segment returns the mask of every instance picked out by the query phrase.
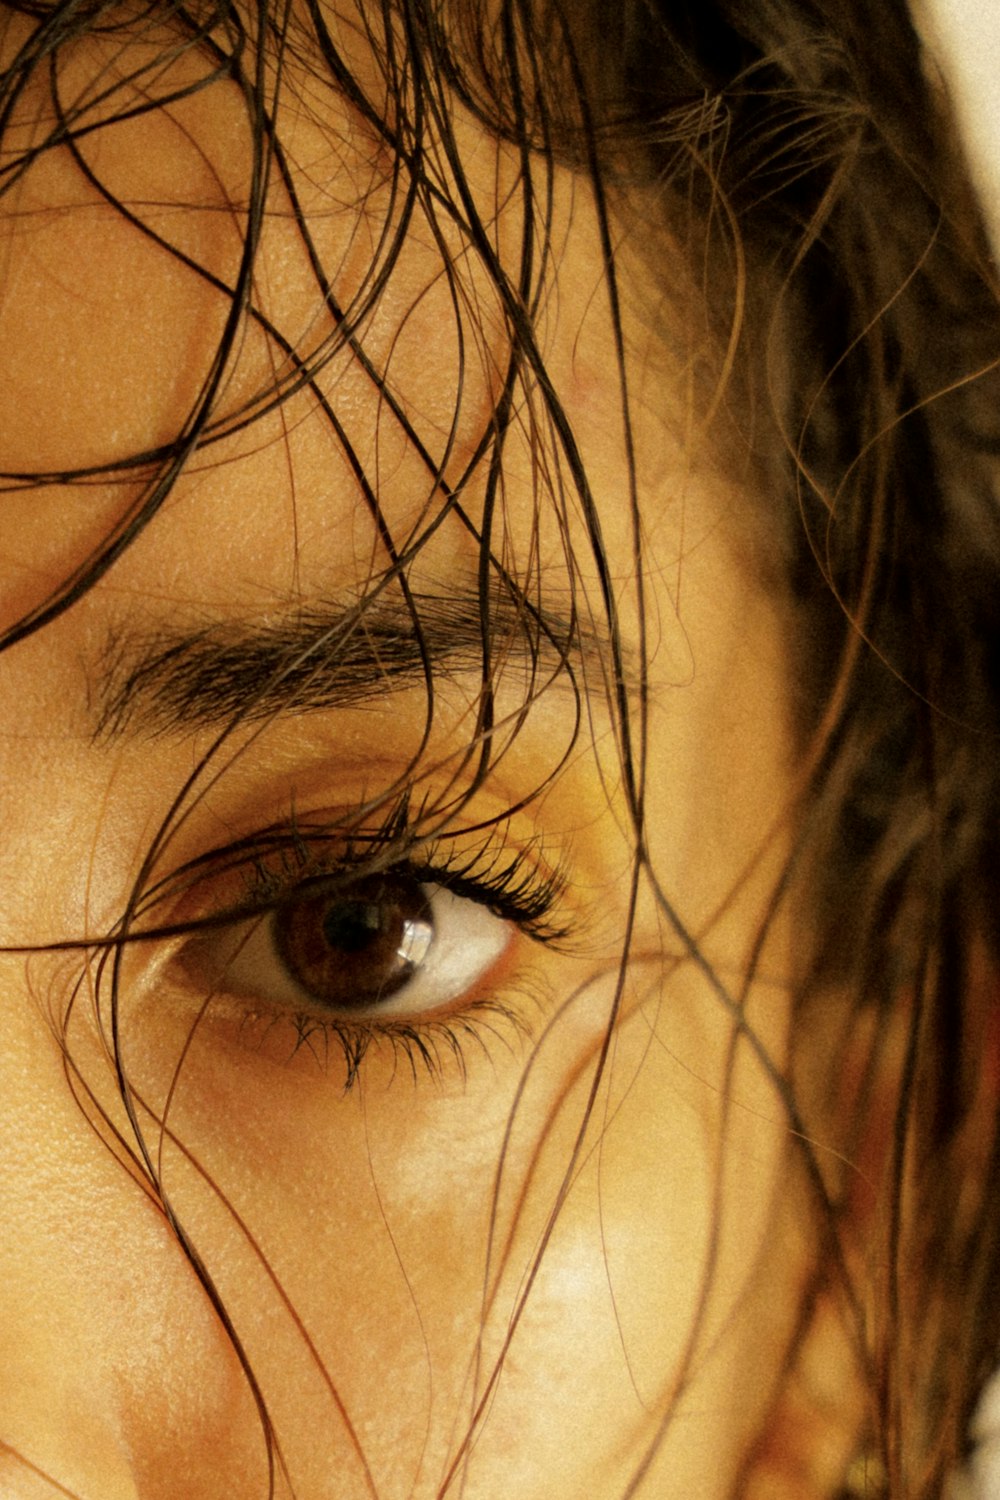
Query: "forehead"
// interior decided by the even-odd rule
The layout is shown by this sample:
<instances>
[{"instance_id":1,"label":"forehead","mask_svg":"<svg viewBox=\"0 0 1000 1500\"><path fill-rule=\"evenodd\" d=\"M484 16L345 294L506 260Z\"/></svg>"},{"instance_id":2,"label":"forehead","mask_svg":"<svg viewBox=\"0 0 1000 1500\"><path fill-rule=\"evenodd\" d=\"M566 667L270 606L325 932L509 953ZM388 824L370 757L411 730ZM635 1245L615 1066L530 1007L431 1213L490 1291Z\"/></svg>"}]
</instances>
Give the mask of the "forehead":
<instances>
[{"instance_id":1,"label":"forehead","mask_svg":"<svg viewBox=\"0 0 1000 1500\"><path fill-rule=\"evenodd\" d=\"M185 473L156 529L173 577L193 597L205 594L204 559L211 554L221 598L247 568L279 598L335 570L366 578L419 539L428 571L452 568L455 549L474 563L476 524L502 447L504 543L524 529L536 548L538 486L557 491L568 455L540 388L539 369L580 416L585 465L619 489L620 386L604 281L604 257L590 195L574 173L535 160L530 181L517 154L451 101L446 119L423 122L418 165L412 136L405 145L379 64L355 25L330 18L331 32L379 117L371 119L328 78L315 55L268 59L264 71L275 129L256 138L246 96L208 44L178 50L175 34L129 31L68 46L52 75L33 79L5 147L8 182L0 226L4 270L0 322L5 368L0 397L0 470L10 476L4 514L14 533L10 560L54 580L98 542L183 448ZM29 154L61 128L60 115L73 121L73 138ZM466 512L434 537L443 508ZM497 411L504 404L508 429L498 438Z\"/></svg>"}]
</instances>

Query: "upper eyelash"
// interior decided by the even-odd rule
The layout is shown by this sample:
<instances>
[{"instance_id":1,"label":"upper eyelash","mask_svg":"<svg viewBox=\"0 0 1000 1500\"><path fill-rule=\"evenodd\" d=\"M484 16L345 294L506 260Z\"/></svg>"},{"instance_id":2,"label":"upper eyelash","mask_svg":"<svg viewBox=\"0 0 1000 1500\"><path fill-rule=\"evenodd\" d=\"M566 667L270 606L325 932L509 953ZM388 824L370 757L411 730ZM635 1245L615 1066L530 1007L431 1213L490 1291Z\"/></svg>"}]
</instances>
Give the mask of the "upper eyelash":
<instances>
[{"instance_id":1,"label":"upper eyelash","mask_svg":"<svg viewBox=\"0 0 1000 1500\"><path fill-rule=\"evenodd\" d=\"M457 835L422 837L411 818L409 791L404 793L374 831L353 830L347 835L313 829L292 822L283 836L276 830L267 852L238 864L246 904L252 912L279 905L309 879L342 876L347 882L364 873L384 872L405 873L422 882L439 884L454 894L480 902L500 918L514 922L528 935L552 947L569 937L573 924L555 914L568 883L562 865L540 869L527 850L498 843L495 823L478 846L460 852ZM323 854L323 844L335 844L336 853ZM278 856L277 870L267 859Z\"/></svg>"},{"instance_id":2,"label":"upper eyelash","mask_svg":"<svg viewBox=\"0 0 1000 1500\"><path fill-rule=\"evenodd\" d=\"M423 883L440 885L455 895L480 902L501 919L512 921L534 939L553 947L569 937L573 924L554 915L567 883L561 868L538 871L525 853L516 850L506 857L507 850L490 842L459 856L457 849L446 852L444 839L428 843L417 840L408 854L395 850L396 857L384 862L373 861L370 851L364 860L342 849L331 859L302 846L299 840L280 851L283 866L275 872L262 858L241 869L246 904L252 912L279 906L311 879L342 876L347 884L358 875L376 870L404 873ZM290 849L293 853L293 863L287 862Z\"/></svg>"},{"instance_id":3,"label":"upper eyelash","mask_svg":"<svg viewBox=\"0 0 1000 1500\"><path fill-rule=\"evenodd\" d=\"M293 814L286 826L275 825L198 856L150 884L132 905L127 928L109 938L109 947L177 938L206 929L224 927L276 907L293 898L297 888L312 878L343 878L346 883L367 873L392 871L446 887L451 893L485 904L497 917L515 923L523 932L547 946L558 947L572 936L577 925L565 911L557 915L569 883L564 863L551 864L531 855L541 841L514 847L497 838L503 819L450 835L422 835L412 822L408 790L392 805L378 827L370 830L304 823ZM166 921L149 921L150 914L192 894L203 883L227 874L239 879L240 897L210 911ZM461 841L485 826L487 833L474 847L461 850Z\"/></svg>"}]
</instances>

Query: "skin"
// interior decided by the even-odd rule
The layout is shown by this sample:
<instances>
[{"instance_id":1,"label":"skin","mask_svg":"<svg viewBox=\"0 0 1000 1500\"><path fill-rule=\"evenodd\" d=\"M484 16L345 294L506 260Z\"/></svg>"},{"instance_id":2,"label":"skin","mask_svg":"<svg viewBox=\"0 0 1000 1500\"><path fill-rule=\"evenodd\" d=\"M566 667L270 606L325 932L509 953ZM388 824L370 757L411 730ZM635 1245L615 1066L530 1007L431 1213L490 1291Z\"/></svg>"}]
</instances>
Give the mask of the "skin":
<instances>
[{"instance_id":1,"label":"skin","mask_svg":"<svg viewBox=\"0 0 1000 1500\"><path fill-rule=\"evenodd\" d=\"M574 738L574 698L558 685L537 696L515 737L504 726L524 702L524 671L515 663L499 676L498 766L456 822L466 829L527 798L494 843L566 869L567 942L550 948L509 927L499 962L468 991L507 1007L433 1077L376 1045L350 1091L334 1047L295 1045L295 1026L268 973L250 994L205 999L206 950L183 938L129 948L121 968L120 1035L139 1127L172 1210L211 1275L268 1404L284 1463L275 1492L311 1500L453 1495L475 1500L620 1494L662 1425L663 1439L639 1495L723 1497L769 1402L802 1282L785 1115L769 1075L787 1056L788 931L777 922L744 1005L758 1044L734 1040L733 1018L644 885L612 1045L603 1053L628 917L632 838L611 716L594 654L585 660L588 716ZM12 1500L71 1493L94 1500L196 1500L267 1492L261 1427L236 1354L140 1165L107 1050L108 994L78 951L0 957L4 1042L0 1067L0 1488ZM679 441L684 386L654 338L638 272L627 299L626 329L646 567L644 604L634 587L619 379L593 205L584 184L560 170L540 341L592 478L629 651L639 653L641 608L651 644L646 813L652 867L662 889L736 996L780 861L789 782L782 610L756 580L748 497ZM143 640L159 629L268 621L325 598L354 596L387 561L339 445L310 391L195 457L157 520L77 606L0 657L0 941L16 948L105 933L115 924L178 790L216 739L206 728L93 737L109 635ZM102 205L64 150L39 158L8 206L2 233L0 469L80 467L170 440L189 409L227 313L227 300ZM479 681L461 672L438 686L430 737L420 688L335 712L287 715L227 740L151 872L153 879L229 841L296 816L340 814L410 775L414 756L432 793L461 778ZM93 133L85 149L106 183L221 277L234 275L248 155L238 95L220 84L162 113ZM361 282L385 203L370 144L334 96L293 72L283 134L310 225L345 299ZM426 221L418 214L365 339L425 443L439 454L457 404L455 316ZM43 600L131 500L126 483L8 493L0 517L4 624ZM503 540L512 570L564 601L569 538L578 597L600 617L599 582L575 502L561 528L543 484L538 528L526 423L505 449ZM344 351L317 378L364 458L397 539L436 513L425 470ZM264 229L257 280L259 306L300 349L327 335L304 253L275 190ZM495 296L472 255L457 269L471 351L447 467L459 473L488 413L504 342ZM421 590L476 576L475 543L450 520L420 552L411 576ZM460 148L485 218L514 164L478 126L459 121ZM229 375L222 412L269 385L275 350L252 328ZM233 897L219 877L156 912L161 921L207 914ZM104 62L91 42L70 59L68 89ZM517 206L496 217L501 252L518 242ZM476 476L467 504L481 510L484 478Z\"/></svg>"}]
</instances>

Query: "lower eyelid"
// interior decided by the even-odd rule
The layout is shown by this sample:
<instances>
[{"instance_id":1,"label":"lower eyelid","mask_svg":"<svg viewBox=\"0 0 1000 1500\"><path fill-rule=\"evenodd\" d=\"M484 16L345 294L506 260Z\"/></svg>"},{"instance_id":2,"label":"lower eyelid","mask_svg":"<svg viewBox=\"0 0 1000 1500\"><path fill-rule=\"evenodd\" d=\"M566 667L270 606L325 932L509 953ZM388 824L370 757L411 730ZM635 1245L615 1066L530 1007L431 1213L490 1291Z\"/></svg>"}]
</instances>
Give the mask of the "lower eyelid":
<instances>
[{"instance_id":1,"label":"lower eyelid","mask_svg":"<svg viewBox=\"0 0 1000 1500\"><path fill-rule=\"evenodd\" d=\"M160 997L173 1010L174 1053L187 1056L186 1066L207 1067L223 1082L235 1067L234 1083L246 1067L261 1064L277 1069L276 1077L290 1073L345 1093L356 1083L362 1071L377 1090L405 1076L415 1085L423 1076L439 1082L449 1079L463 1088L475 1061L486 1061L494 1072L500 1063L514 1059L520 1069L526 1048L532 1045L551 1004L536 972L513 969L487 995L422 1018L388 1017L379 1023L319 1014L315 1011L253 1002L220 991L196 1009L169 983ZM198 1045L189 1053L192 1032Z\"/></svg>"}]
</instances>

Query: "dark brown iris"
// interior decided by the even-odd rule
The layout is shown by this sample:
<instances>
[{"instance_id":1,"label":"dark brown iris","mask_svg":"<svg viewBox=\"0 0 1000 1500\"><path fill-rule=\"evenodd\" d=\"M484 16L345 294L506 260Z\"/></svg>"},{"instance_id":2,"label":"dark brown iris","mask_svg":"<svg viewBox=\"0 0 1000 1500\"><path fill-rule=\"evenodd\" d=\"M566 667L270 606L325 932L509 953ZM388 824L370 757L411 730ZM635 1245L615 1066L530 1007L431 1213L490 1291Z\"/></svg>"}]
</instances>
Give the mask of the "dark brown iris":
<instances>
[{"instance_id":1,"label":"dark brown iris","mask_svg":"<svg viewBox=\"0 0 1000 1500\"><path fill-rule=\"evenodd\" d=\"M333 1010L356 1010L382 1003L408 982L425 960L434 936L432 911L421 884L409 875L391 873L362 877L348 885L321 880L307 882L298 898L279 908L274 915L274 934L278 953L290 976L317 1002Z\"/></svg>"}]
</instances>

